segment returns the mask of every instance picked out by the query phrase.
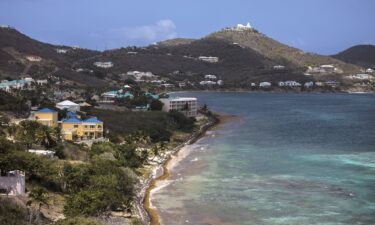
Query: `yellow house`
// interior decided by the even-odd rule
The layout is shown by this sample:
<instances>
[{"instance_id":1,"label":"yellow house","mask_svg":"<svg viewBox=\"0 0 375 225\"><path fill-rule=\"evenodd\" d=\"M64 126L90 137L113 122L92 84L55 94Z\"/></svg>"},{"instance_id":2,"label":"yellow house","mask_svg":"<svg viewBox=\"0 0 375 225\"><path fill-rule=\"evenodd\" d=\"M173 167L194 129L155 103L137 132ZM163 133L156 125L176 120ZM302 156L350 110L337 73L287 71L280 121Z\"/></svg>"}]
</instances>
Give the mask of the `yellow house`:
<instances>
[{"instance_id":1,"label":"yellow house","mask_svg":"<svg viewBox=\"0 0 375 225\"><path fill-rule=\"evenodd\" d=\"M78 139L82 140L93 139L102 138L103 136L103 122L94 117L85 120L81 120L75 117L76 118L71 118L63 120L61 124L61 129L62 135L64 140L74 140Z\"/></svg>"},{"instance_id":2,"label":"yellow house","mask_svg":"<svg viewBox=\"0 0 375 225\"><path fill-rule=\"evenodd\" d=\"M44 108L39 110L34 113L34 119L40 123L47 126L53 127L57 127L58 125L58 112L48 108Z\"/></svg>"}]
</instances>

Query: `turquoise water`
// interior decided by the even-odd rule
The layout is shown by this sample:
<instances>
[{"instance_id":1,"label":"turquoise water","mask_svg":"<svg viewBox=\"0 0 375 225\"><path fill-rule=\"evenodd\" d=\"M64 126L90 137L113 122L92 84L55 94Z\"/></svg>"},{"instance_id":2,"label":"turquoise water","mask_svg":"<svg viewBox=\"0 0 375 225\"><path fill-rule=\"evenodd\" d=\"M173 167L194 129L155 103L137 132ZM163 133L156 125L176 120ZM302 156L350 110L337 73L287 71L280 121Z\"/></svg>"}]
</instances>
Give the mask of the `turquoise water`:
<instances>
[{"instance_id":1,"label":"turquoise water","mask_svg":"<svg viewBox=\"0 0 375 225\"><path fill-rule=\"evenodd\" d=\"M272 224L375 224L375 95L323 94L265 94L243 93L180 93L174 95L199 97L200 103L206 103L215 111L238 116L241 118L229 121L215 129L187 150L189 154L173 169L171 178L163 182L163 187L153 194L152 204L158 208L163 224L173 225L184 224Z\"/></svg>"}]
</instances>

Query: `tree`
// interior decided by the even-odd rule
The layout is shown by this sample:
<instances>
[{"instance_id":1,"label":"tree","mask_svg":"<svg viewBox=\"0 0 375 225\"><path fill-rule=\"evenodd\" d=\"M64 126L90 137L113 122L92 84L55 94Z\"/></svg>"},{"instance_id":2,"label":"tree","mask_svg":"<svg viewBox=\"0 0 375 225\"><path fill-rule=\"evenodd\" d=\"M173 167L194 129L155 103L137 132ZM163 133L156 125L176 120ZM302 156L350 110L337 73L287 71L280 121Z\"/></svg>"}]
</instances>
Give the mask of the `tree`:
<instances>
[{"instance_id":1,"label":"tree","mask_svg":"<svg viewBox=\"0 0 375 225\"><path fill-rule=\"evenodd\" d=\"M37 223L40 223L40 221L41 207L44 205L48 205L48 194L46 190L42 188L38 187L37 187L33 189L32 190L29 195L30 200L27 203L28 206L33 206L37 208L37 215L36 219ZM31 218L30 221L31 223Z\"/></svg>"},{"instance_id":2,"label":"tree","mask_svg":"<svg viewBox=\"0 0 375 225\"><path fill-rule=\"evenodd\" d=\"M9 225L25 225L26 223L26 218L27 214L25 209L12 202L12 200L8 198L4 198L0 197L0 224Z\"/></svg>"},{"instance_id":3,"label":"tree","mask_svg":"<svg viewBox=\"0 0 375 225\"><path fill-rule=\"evenodd\" d=\"M152 102L150 104L150 109L153 111L161 111L163 107L164 104L160 101L158 100L152 100Z\"/></svg>"},{"instance_id":4,"label":"tree","mask_svg":"<svg viewBox=\"0 0 375 225\"><path fill-rule=\"evenodd\" d=\"M35 133L35 141L43 146L47 148L50 148L56 146L56 145L59 140L59 133L57 129L55 128L44 126L39 126Z\"/></svg>"}]
</instances>

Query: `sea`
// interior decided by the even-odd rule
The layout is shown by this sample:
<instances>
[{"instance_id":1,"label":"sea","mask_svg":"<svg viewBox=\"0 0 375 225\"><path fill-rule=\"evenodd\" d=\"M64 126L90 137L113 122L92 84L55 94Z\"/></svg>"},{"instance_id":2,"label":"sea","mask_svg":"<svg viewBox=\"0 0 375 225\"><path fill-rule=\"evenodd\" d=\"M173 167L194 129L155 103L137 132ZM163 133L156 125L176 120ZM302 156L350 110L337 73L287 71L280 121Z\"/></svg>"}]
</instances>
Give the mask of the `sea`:
<instances>
[{"instance_id":1,"label":"sea","mask_svg":"<svg viewBox=\"0 0 375 225\"><path fill-rule=\"evenodd\" d=\"M170 168L171 175L168 179L158 182L157 187L152 191L151 200L152 206L156 208L163 225L254 225L294 225L321 224L338 225L375 224L375 94L346 94L242 93L182 92L171 94L177 96L198 97L200 105L207 104L212 111L227 115L222 124L207 132L205 136L194 144L188 146L181 151L176 162Z\"/></svg>"}]
</instances>

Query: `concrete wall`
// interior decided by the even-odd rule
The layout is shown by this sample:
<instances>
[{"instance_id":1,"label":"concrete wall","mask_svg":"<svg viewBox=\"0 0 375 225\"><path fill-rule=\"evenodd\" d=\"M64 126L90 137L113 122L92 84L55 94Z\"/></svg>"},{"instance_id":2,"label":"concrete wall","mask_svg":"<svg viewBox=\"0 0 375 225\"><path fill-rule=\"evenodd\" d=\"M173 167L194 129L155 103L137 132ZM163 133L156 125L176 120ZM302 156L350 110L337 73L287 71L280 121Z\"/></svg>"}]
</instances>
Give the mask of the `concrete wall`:
<instances>
[{"instance_id":1,"label":"concrete wall","mask_svg":"<svg viewBox=\"0 0 375 225\"><path fill-rule=\"evenodd\" d=\"M10 189L10 191L9 195L20 195L25 194L25 177L24 173L17 171L14 175L2 176L0 176L0 188L5 189Z\"/></svg>"}]
</instances>

